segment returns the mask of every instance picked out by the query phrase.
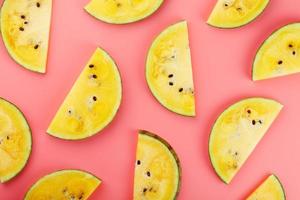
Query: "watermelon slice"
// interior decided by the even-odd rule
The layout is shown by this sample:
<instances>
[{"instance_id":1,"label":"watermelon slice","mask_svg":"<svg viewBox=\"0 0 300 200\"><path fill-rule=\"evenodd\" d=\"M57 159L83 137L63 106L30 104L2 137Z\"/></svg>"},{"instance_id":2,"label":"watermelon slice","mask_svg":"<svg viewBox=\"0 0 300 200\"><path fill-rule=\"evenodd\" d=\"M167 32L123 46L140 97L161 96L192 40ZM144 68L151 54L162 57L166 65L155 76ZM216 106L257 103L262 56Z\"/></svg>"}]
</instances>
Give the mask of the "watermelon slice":
<instances>
[{"instance_id":1,"label":"watermelon slice","mask_svg":"<svg viewBox=\"0 0 300 200\"><path fill-rule=\"evenodd\" d=\"M231 181L240 169L267 131L279 113L283 106L279 103L273 100L262 98L250 98L241 101L231 106L222 113L214 124L211 134L209 144L209 153L212 164L219 177L227 184L231 182Z\"/></svg>"},{"instance_id":2,"label":"watermelon slice","mask_svg":"<svg viewBox=\"0 0 300 200\"><path fill-rule=\"evenodd\" d=\"M209 25L220 28L235 28L240 27L247 24L251 22L261 14L269 3L269 0L218 0L207 22Z\"/></svg>"},{"instance_id":3,"label":"watermelon slice","mask_svg":"<svg viewBox=\"0 0 300 200\"><path fill-rule=\"evenodd\" d=\"M294 23L285 26L274 32L262 45L258 51L255 58L253 66L252 78L254 81L267 79L276 77L283 76L300 72L300 53L298 50L300 43L300 23Z\"/></svg>"},{"instance_id":4,"label":"watermelon slice","mask_svg":"<svg viewBox=\"0 0 300 200\"><path fill-rule=\"evenodd\" d=\"M121 102L122 90L120 75L116 65L110 56L102 49L98 48L93 55L86 66L63 103L50 125L47 132L51 135L62 139L73 140L83 139L92 136L100 131L112 121L117 112Z\"/></svg>"},{"instance_id":5,"label":"watermelon slice","mask_svg":"<svg viewBox=\"0 0 300 200\"><path fill-rule=\"evenodd\" d=\"M135 22L143 19L149 16L155 12L162 4L164 0L91 0L89 4L84 8L87 12L98 19L108 23L117 24L125 24Z\"/></svg>"},{"instance_id":6,"label":"watermelon slice","mask_svg":"<svg viewBox=\"0 0 300 200\"><path fill-rule=\"evenodd\" d=\"M0 24L3 41L9 53L14 60L22 66L30 70L41 73L45 73L47 64L48 46L51 16L52 0L4 0L3 7L2 5Z\"/></svg>"},{"instance_id":7,"label":"watermelon slice","mask_svg":"<svg viewBox=\"0 0 300 200\"><path fill-rule=\"evenodd\" d=\"M179 192L181 176L180 162L175 152L169 144L165 140L158 136L154 134L147 131L139 131L137 150L136 157L136 162L134 184L134 200L167 200L176 199Z\"/></svg>"},{"instance_id":8,"label":"watermelon slice","mask_svg":"<svg viewBox=\"0 0 300 200\"><path fill-rule=\"evenodd\" d=\"M284 190L283 186L277 176L273 175L270 175L247 199L248 200L284 200L286 199Z\"/></svg>"},{"instance_id":9,"label":"watermelon slice","mask_svg":"<svg viewBox=\"0 0 300 200\"><path fill-rule=\"evenodd\" d=\"M27 122L21 111L17 107L11 103L1 98L0 99L0 182L4 183L5 182L10 180L18 174L23 169L27 162L29 158L31 151L31 146L32 142L31 137L31 132Z\"/></svg>"},{"instance_id":10,"label":"watermelon slice","mask_svg":"<svg viewBox=\"0 0 300 200\"><path fill-rule=\"evenodd\" d=\"M96 189L101 183L101 180L95 176L89 173L83 171L77 170L62 170L50 174L45 176L36 182L27 193L24 200L85 200L89 198L89 197Z\"/></svg>"},{"instance_id":11,"label":"watermelon slice","mask_svg":"<svg viewBox=\"0 0 300 200\"><path fill-rule=\"evenodd\" d=\"M169 27L158 36L153 43L149 51L146 66L146 77L150 90L159 102L168 109L176 113L187 116L195 116L195 106L194 89L191 56L189 45L188 30L187 22L183 21Z\"/></svg>"}]
</instances>

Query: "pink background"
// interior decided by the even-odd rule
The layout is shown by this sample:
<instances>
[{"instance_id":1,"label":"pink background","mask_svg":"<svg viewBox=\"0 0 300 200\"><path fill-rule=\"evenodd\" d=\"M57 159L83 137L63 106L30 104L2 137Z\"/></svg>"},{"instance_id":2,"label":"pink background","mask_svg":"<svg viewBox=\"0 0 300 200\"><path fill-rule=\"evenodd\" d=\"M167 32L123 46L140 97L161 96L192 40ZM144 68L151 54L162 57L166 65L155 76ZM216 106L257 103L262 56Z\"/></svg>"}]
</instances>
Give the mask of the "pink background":
<instances>
[{"instance_id":1,"label":"pink background","mask_svg":"<svg viewBox=\"0 0 300 200\"><path fill-rule=\"evenodd\" d=\"M132 198L132 191L137 129L144 129L153 131L165 138L176 150L180 158L183 170L182 187L179 198L183 200L203 199L207 200L232 199L243 199L269 174L273 172L280 177L285 187L288 199L293 200L299 199L300 133L299 128L300 74L256 83L251 82L251 66L256 50L264 39L275 29L285 24L299 20L299 0L272 0L264 13L253 24L234 30L223 30L210 27L205 22L216 0L166 0L162 7L151 17L137 23L119 26L106 24L91 17L82 9L89 0L54 0L53 15L48 68L47 75L41 75L27 71L17 65L8 55L2 43L0 43L0 96L12 101L23 110L30 124L33 134L33 150L28 164L22 173L7 184L0 184L0 200L16 200L21 199L30 186L40 177L50 172L65 168L77 168L87 170L99 176L104 182L90 199L102 199L119 200ZM102 133L84 141L74 142L60 140L47 135L45 131L55 113L85 64L97 46L101 46L111 54L119 66L123 82L123 100L119 111L115 119ZM230 185L222 183L212 169L208 155L208 138L214 121L224 108L242 98L252 96L262 96L276 99L286 106L265 137ZM148 49L155 36L168 25L185 18L189 24L197 103L197 118L186 118L170 112L161 106L152 96L146 84L144 73L144 64Z\"/></svg>"}]
</instances>

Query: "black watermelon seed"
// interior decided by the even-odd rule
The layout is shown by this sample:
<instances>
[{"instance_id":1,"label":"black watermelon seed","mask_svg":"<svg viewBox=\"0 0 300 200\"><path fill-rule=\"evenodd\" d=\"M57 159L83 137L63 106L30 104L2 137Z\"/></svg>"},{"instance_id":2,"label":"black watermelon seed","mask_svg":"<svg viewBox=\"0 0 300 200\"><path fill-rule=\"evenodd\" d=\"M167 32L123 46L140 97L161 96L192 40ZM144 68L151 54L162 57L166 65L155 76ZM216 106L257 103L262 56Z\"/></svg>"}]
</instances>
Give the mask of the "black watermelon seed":
<instances>
[{"instance_id":1,"label":"black watermelon seed","mask_svg":"<svg viewBox=\"0 0 300 200\"><path fill-rule=\"evenodd\" d=\"M172 86L174 85L173 82L169 82L169 85Z\"/></svg>"},{"instance_id":2,"label":"black watermelon seed","mask_svg":"<svg viewBox=\"0 0 300 200\"><path fill-rule=\"evenodd\" d=\"M247 113L250 114L251 114L251 110L247 110Z\"/></svg>"},{"instance_id":3,"label":"black watermelon seed","mask_svg":"<svg viewBox=\"0 0 300 200\"><path fill-rule=\"evenodd\" d=\"M255 125L256 123L256 121L254 120L252 120L252 124Z\"/></svg>"},{"instance_id":4,"label":"black watermelon seed","mask_svg":"<svg viewBox=\"0 0 300 200\"><path fill-rule=\"evenodd\" d=\"M280 65L284 62L281 60L277 62L279 63L278 64Z\"/></svg>"},{"instance_id":5,"label":"black watermelon seed","mask_svg":"<svg viewBox=\"0 0 300 200\"><path fill-rule=\"evenodd\" d=\"M37 45L34 46L34 49L38 49L39 47L38 43Z\"/></svg>"},{"instance_id":6,"label":"black watermelon seed","mask_svg":"<svg viewBox=\"0 0 300 200\"><path fill-rule=\"evenodd\" d=\"M27 17L25 15L21 15L21 18L24 19Z\"/></svg>"},{"instance_id":7,"label":"black watermelon seed","mask_svg":"<svg viewBox=\"0 0 300 200\"><path fill-rule=\"evenodd\" d=\"M97 75L96 76L95 74L91 76L95 79L97 79Z\"/></svg>"},{"instance_id":8,"label":"black watermelon seed","mask_svg":"<svg viewBox=\"0 0 300 200\"><path fill-rule=\"evenodd\" d=\"M224 4L226 8L227 6L228 8L228 4Z\"/></svg>"},{"instance_id":9,"label":"black watermelon seed","mask_svg":"<svg viewBox=\"0 0 300 200\"><path fill-rule=\"evenodd\" d=\"M147 192L147 188L144 188L143 191L143 193L146 193Z\"/></svg>"},{"instance_id":10,"label":"black watermelon seed","mask_svg":"<svg viewBox=\"0 0 300 200\"><path fill-rule=\"evenodd\" d=\"M24 28L22 27L19 28L20 31L24 31Z\"/></svg>"},{"instance_id":11,"label":"black watermelon seed","mask_svg":"<svg viewBox=\"0 0 300 200\"><path fill-rule=\"evenodd\" d=\"M179 92L182 92L183 90L183 88L181 88L180 87Z\"/></svg>"},{"instance_id":12,"label":"black watermelon seed","mask_svg":"<svg viewBox=\"0 0 300 200\"><path fill-rule=\"evenodd\" d=\"M94 66L95 65L91 64L90 63L89 68L93 68Z\"/></svg>"},{"instance_id":13,"label":"black watermelon seed","mask_svg":"<svg viewBox=\"0 0 300 200\"><path fill-rule=\"evenodd\" d=\"M262 120L259 120L259 123L262 124Z\"/></svg>"},{"instance_id":14,"label":"black watermelon seed","mask_svg":"<svg viewBox=\"0 0 300 200\"><path fill-rule=\"evenodd\" d=\"M293 55L296 55L296 53L297 52L293 51Z\"/></svg>"},{"instance_id":15,"label":"black watermelon seed","mask_svg":"<svg viewBox=\"0 0 300 200\"><path fill-rule=\"evenodd\" d=\"M95 96L93 96L93 100L96 101L97 101L97 97Z\"/></svg>"},{"instance_id":16,"label":"black watermelon seed","mask_svg":"<svg viewBox=\"0 0 300 200\"><path fill-rule=\"evenodd\" d=\"M38 1L36 4L37 7L40 7L40 3Z\"/></svg>"},{"instance_id":17,"label":"black watermelon seed","mask_svg":"<svg viewBox=\"0 0 300 200\"><path fill-rule=\"evenodd\" d=\"M8 141L10 138L8 135L7 137L6 137Z\"/></svg>"},{"instance_id":18,"label":"black watermelon seed","mask_svg":"<svg viewBox=\"0 0 300 200\"><path fill-rule=\"evenodd\" d=\"M289 44L289 47L292 48L294 46L291 44Z\"/></svg>"},{"instance_id":19,"label":"black watermelon seed","mask_svg":"<svg viewBox=\"0 0 300 200\"><path fill-rule=\"evenodd\" d=\"M175 75L172 74L169 74L168 77L171 78Z\"/></svg>"},{"instance_id":20,"label":"black watermelon seed","mask_svg":"<svg viewBox=\"0 0 300 200\"><path fill-rule=\"evenodd\" d=\"M151 174L148 170L147 172L147 176L150 177L151 175Z\"/></svg>"},{"instance_id":21,"label":"black watermelon seed","mask_svg":"<svg viewBox=\"0 0 300 200\"><path fill-rule=\"evenodd\" d=\"M24 24L28 24L27 20L26 22L25 20Z\"/></svg>"},{"instance_id":22,"label":"black watermelon seed","mask_svg":"<svg viewBox=\"0 0 300 200\"><path fill-rule=\"evenodd\" d=\"M141 163L141 161L139 160L137 160L137 165L140 165Z\"/></svg>"}]
</instances>

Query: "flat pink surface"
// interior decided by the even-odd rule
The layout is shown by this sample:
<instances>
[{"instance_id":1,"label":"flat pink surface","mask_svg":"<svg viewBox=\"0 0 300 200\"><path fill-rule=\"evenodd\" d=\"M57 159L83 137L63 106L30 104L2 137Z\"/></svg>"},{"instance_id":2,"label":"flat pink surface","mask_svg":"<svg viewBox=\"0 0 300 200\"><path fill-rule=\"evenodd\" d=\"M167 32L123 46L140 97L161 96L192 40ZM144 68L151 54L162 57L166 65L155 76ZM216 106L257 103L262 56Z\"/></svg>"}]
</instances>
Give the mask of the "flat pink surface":
<instances>
[{"instance_id":1,"label":"flat pink surface","mask_svg":"<svg viewBox=\"0 0 300 200\"><path fill-rule=\"evenodd\" d=\"M89 171L100 177L104 182L90 199L121 200L132 199L132 191L137 129L145 129L155 132L169 141L179 155L182 166L182 188L178 199L185 200L203 199L208 200L237 200L245 198L269 173L276 173L283 182L289 200L299 200L300 133L299 129L300 75L296 75L255 83L251 81L251 66L256 50L264 39L274 30L288 23L300 20L299 10L300 2L295 0L272 0L264 13L253 24L234 30L223 30L210 27L205 22L216 0L178 0L174 1L166 0L162 7L152 16L143 21L128 25L109 25L95 19L82 10L89 0L54 0L53 15L48 70L47 75L41 75L24 70L9 57L2 43L0 43L0 96L14 102L25 114L33 131L33 150L28 164L21 174L8 183L0 185L0 200L20 200L34 182L47 173L66 168L77 168ZM64 141L48 136L45 132L52 118L85 64L97 46L103 47L111 54L119 66L123 82L123 100L119 111L113 122L99 134L87 140L76 142ZM208 155L208 138L214 121L225 108L243 97L262 96L276 99L285 106L281 114L247 162L230 185L225 185L215 174L211 166ZM183 19L187 20L189 24L197 103L197 118L186 118L170 112L161 106L152 96L147 86L144 75L145 59L149 46L156 35L168 25Z\"/></svg>"}]
</instances>

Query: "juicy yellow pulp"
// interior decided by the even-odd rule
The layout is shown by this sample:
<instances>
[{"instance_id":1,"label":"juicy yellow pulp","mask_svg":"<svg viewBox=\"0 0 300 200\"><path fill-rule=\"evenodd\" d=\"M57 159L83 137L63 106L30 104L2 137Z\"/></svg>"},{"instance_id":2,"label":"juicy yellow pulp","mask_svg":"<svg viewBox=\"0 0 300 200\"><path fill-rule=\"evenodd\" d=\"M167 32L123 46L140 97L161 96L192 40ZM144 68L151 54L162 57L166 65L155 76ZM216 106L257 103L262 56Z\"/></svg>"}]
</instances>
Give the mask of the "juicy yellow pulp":
<instances>
[{"instance_id":1,"label":"juicy yellow pulp","mask_svg":"<svg viewBox=\"0 0 300 200\"><path fill-rule=\"evenodd\" d=\"M8 102L0 98L0 181L4 182L9 180L19 173L25 165L29 157L31 150L31 134L30 129L25 119L22 114L15 106Z\"/></svg>"},{"instance_id":2,"label":"juicy yellow pulp","mask_svg":"<svg viewBox=\"0 0 300 200\"><path fill-rule=\"evenodd\" d=\"M283 187L277 177L273 175L270 175L264 182L264 183L259 186L247 199L248 200L285 200L285 193Z\"/></svg>"},{"instance_id":3,"label":"juicy yellow pulp","mask_svg":"<svg viewBox=\"0 0 300 200\"><path fill-rule=\"evenodd\" d=\"M166 142L155 136L146 132L140 132L138 139L138 144L137 148L135 173L134 186L134 200L170 200L175 198L179 189L180 181L180 170L179 161L173 150L169 146Z\"/></svg>"},{"instance_id":4,"label":"juicy yellow pulp","mask_svg":"<svg viewBox=\"0 0 300 200\"><path fill-rule=\"evenodd\" d=\"M85 200L89 198L89 197L96 189L101 183L99 179L89 173L77 170L62 170L48 175L42 178L34 184L25 196L24 200L61 200Z\"/></svg>"},{"instance_id":5,"label":"juicy yellow pulp","mask_svg":"<svg viewBox=\"0 0 300 200\"><path fill-rule=\"evenodd\" d=\"M112 121L119 107L121 100L121 95L122 91L121 80L117 67L111 57L104 51L98 48L93 55L86 66L63 103L50 125L47 132L52 135L64 139L82 139L93 135L101 130Z\"/></svg>"},{"instance_id":6,"label":"juicy yellow pulp","mask_svg":"<svg viewBox=\"0 0 300 200\"><path fill-rule=\"evenodd\" d=\"M209 24L216 27L225 28L233 28L241 26L246 24L252 21L260 14L261 14L270 1L268 0L218 0L218 1L213 10L207 22Z\"/></svg>"},{"instance_id":7,"label":"juicy yellow pulp","mask_svg":"<svg viewBox=\"0 0 300 200\"><path fill-rule=\"evenodd\" d=\"M278 30L269 37L264 43L259 50L256 56L253 67L253 80L261 80L300 72L300 23L295 23L286 26Z\"/></svg>"},{"instance_id":8,"label":"juicy yellow pulp","mask_svg":"<svg viewBox=\"0 0 300 200\"><path fill-rule=\"evenodd\" d=\"M189 47L188 28L186 22L181 22L169 27L158 36L151 47L148 55L146 67L146 76L148 84L152 92L161 104L170 110L183 115L190 116L195 116L195 108L194 89L192 69L190 49Z\"/></svg>"},{"instance_id":9,"label":"juicy yellow pulp","mask_svg":"<svg viewBox=\"0 0 300 200\"><path fill-rule=\"evenodd\" d=\"M156 11L162 4L163 0L91 0L89 4L85 8L86 11L95 17L101 20L109 23L120 24L129 23L137 21L142 19L150 15Z\"/></svg>"},{"instance_id":10,"label":"juicy yellow pulp","mask_svg":"<svg viewBox=\"0 0 300 200\"><path fill-rule=\"evenodd\" d=\"M21 65L30 70L42 73L44 73L46 69L50 24L51 16L52 0L41 0L37 2L36 0L5 0L1 12L1 30L3 39L6 47L13 59Z\"/></svg>"},{"instance_id":11,"label":"juicy yellow pulp","mask_svg":"<svg viewBox=\"0 0 300 200\"><path fill-rule=\"evenodd\" d=\"M222 113L215 123L210 137L209 148L210 157L214 168L216 172L224 182L229 183L233 178L253 151L255 147L262 138L277 116L282 108L282 105L275 101L261 98L249 98L241 101L233 105Z\"/></svg>"}]
</instances>

